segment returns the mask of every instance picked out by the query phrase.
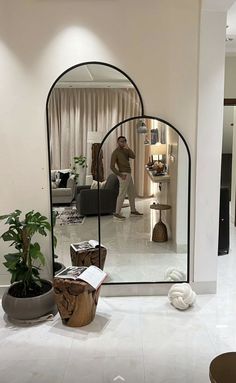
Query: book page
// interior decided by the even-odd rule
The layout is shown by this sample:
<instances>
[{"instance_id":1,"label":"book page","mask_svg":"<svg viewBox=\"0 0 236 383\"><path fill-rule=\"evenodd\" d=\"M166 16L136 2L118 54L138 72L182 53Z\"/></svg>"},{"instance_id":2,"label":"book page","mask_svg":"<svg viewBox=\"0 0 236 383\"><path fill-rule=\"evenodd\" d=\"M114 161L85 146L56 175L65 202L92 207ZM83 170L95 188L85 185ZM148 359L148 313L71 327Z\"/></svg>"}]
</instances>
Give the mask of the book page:
<instances>
[{"instance_id":1,"label":"book page","mask_svg":"<svg viewBox=\"0 0 236 383\"><path fill-rule=\"evenodd\" d=\"M83 251L91 249L94 249L99 247L99 242L96 240L91 240L87 241L83 241L78 243L72 243L71 246L75 251ZM103 247L102 243L101 246L102 247Z\"/></svg>"},{"instance_id":2,"label":"book page","mask_svg":"<svg viewBox=\"0 0 236 383\"><path fill-rule=\"evenodd\" d=\"M95 240L90 240L88 241L90 245L94 248L99 247L99 242Z\"/></svg>"},{"instance_id":3,"label":"book page","mask_svg":"<svg viewBox=\"0 0 236 383\"><path fill-rule=\"evenodd\" d=\"M94 248L92 244L89 243L89 241L82 241L84 242L76 243L71 244L71 247L76 251L82 251L92 249Z\"/></svg>"},{"instance_id":4,"label":"book page","mask_svg":"<svg viewBox=\"0 0 236 383\"><path fill-rule=\"evenodd\" d=\"M86 282L96 289L101 285L107 276L107 273L95 266L90 266L80 275L79 275L78 279Z\"/></svg>"},{"instance_id":5,"label":"book page","mask_svg":"<svg viewBox=\"0 0 236 383\"><path fill-rule=\"evenodd\" d=\"M87 268L87 267L69 266L54 276L56 277L65 279L69 279L78 280L80 276Z\"/></svg>"}]
</instances>

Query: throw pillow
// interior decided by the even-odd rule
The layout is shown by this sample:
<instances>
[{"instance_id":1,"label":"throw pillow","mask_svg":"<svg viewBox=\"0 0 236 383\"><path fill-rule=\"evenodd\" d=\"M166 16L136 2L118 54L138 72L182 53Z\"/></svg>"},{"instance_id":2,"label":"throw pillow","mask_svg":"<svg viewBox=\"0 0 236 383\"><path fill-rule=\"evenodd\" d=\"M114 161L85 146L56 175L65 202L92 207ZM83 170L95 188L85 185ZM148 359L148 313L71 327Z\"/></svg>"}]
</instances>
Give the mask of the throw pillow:
<instances>
[{"instance_id":1,"label":"throw pillow","mask_svg":"<svg viewBox=\"0 0 236 383\"><path fill-rule=\"evenodd\" d=\"M103 189L105 187L106 181L105 179L103 182L100 182L100 188Z\"/></svg>"},{"instance_id":2,"label":"throw pillow","mask_svg":"<svg viewBox=\"0 0 236 383\"><path fill-rule=\"evenodd\" d=\"M59 188L66 188L67 184L67 181L70 175L70 173L65 173L59 172L61 181L60 180Z\"/></svg>"},{"instance_id":3,"label":"throw pillow","mask_svg":"<svg viewBox=\"0 0 236 383\"><path fill-rule=\"evenodd\" d=\"M90 188L93 189L97 189L98 187L98 182L95 180L93 180ZM106 183L106 180L102 182L99 182L99 185L100 189L103 189Z\"/></svg>"},{"instance_id":4,"label":"throw pillow","mask_svg":"<svg viewBox=\"0 0 236 383\"><path fill-rule=\"evenodd\" d=\"M51 170L51 181L54 182L58 180L59 178L59 171L57 170Z\"/></svg>"},{"instance_id":5,"label":"throw pillow","mask_svg":"<svg viewBox=\"0 0 236 383\"><path fill-rule=\"evenodd\" d=\"M52 189L57 189L59 185L61 180L60 179L56 179L56 181L52 181L51 184Z\"/></svg>"},{"instance_id":6,"label":"throw pillow","mask_svg":"<svg viewBox=\"0 0 236 383\"><path fill-rule=\"evenodd\" d=\"M51 180L53 183L56 179L56 172L58 171L54 170L51 170Z\"/></svg>"}]
</instances>

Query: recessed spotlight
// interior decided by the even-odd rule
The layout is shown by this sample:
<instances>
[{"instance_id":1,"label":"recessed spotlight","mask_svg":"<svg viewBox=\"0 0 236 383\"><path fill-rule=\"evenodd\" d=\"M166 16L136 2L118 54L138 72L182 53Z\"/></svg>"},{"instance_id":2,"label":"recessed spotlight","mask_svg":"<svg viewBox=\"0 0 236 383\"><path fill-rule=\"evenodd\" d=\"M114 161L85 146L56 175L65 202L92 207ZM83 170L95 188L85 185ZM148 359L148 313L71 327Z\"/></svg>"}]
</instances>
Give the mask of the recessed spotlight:
<instances>
[{"instance_id":1,"label":"recessed spotlight","mask_svg":"<svg viewBox=\"0 0 236 383\"><path fill-rule=\"evenodd\" d=\"M225 41L227 42L230 41L230 42L234 40L234 39L230 37L226 37Z\"/></svg>"}]
</instances>

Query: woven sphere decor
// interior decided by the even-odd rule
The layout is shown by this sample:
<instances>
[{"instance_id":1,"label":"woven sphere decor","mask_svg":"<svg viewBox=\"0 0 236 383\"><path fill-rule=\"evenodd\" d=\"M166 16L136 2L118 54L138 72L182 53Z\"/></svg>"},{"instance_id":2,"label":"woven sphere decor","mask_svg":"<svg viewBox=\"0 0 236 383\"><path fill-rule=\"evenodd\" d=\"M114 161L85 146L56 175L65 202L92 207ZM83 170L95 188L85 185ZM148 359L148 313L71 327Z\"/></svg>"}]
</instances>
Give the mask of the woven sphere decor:
<instances>
[{"instance_id":1,"label":"woven sphere decor","mask_svg":"<svg viewBox=\"0 0 236 383\"><path fill-rule=\"evenodd\" d=\"M187 309L195 303L196 298L196 294L188 283L183 283L179 284L176 284L171 287L168 294L168 298L171 304L176 308L180 310L185 310Z\"/></svg>"},{"instance_id":2,"label":"woven sphere decor","mask_svg":"<svg viewBox=\"0 0 236 383\"><path fill-rule=\"evenodd\" d=\"M166 270L164 278L166 282L167 281L182 281L186 280L186 276L184 272L180 270L173 267L170 267Z\"/></svg>"}]
</instances>

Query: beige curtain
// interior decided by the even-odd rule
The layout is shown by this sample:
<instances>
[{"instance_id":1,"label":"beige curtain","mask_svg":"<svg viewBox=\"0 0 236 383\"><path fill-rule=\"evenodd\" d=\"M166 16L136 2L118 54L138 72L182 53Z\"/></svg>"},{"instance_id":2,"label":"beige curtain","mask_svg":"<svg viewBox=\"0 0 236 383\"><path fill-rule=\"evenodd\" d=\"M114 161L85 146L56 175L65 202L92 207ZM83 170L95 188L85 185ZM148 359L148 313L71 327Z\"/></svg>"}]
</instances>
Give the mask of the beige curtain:
<instances>
[{"instance_id":1,"label":"beige curtain","mask_svg":"<svg viewBox=\"0 0 236 383\"><path fill-rule=\"evenodd\" d=\"M139 98L135 89L131 88L115 88L111 89L107 88L54 88L51 94L48 106L50 150L51 165L52 169L57 169L70 168L73 161L73 157L81 155L88 157L87 148L87 131L101 131L106 133L112 129L116 124L125 119L136 116L141 114L141 107ZM146 178L144 171L144 166L146 162L146 154L147 148L144 144L144 134L136 134L136 128L137 120L121 126L110 135L104 145L103 152L104 173L106 178L110 172L110 160L112 151L115 149L117 138L121 134L126 136L129 144L136 154L136 160L132 161L133 165L133 174L135 183L136 191L139 196L145 196L150 194L149 182Z\"/></svg>"},{"instance_id":2,"label":"beige curtain","mask_svg":"<svg viewBox=\"0 0 236 383\"><path fill-rule=\"evenodd\" d=\"M132 117L141 113L141 107L137 91L131 88L126 89L124 88L119 89L99 88L88 89L82 88L54 88L51 94L48 107L50 143L50 151L52 168L56 169L69 167L74 156L87 155L87 131L100 131L107 132L117 123L127 118Z\"/></svg>"}]
</instances>

